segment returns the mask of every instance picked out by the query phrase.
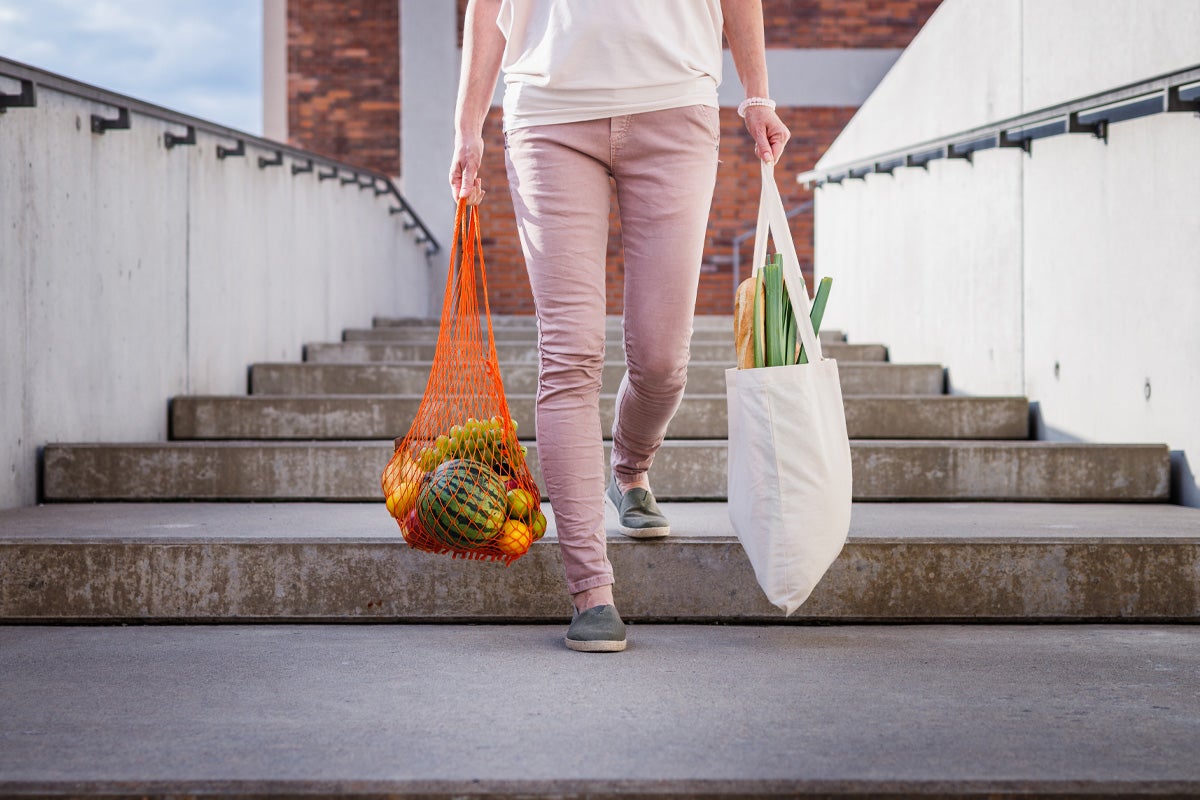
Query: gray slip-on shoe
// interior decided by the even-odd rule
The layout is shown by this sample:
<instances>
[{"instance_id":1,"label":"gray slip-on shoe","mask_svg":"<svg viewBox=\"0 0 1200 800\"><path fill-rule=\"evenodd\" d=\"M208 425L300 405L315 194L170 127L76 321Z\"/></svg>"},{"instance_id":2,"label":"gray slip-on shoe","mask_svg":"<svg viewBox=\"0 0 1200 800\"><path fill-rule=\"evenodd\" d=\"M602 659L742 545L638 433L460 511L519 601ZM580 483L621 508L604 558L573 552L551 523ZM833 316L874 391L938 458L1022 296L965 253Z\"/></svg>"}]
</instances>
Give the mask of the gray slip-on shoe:
<instances>
[{"instance_id":1,"label":"gray slip-on shoe","mask_svg":"<svg viewBox=\"0 0 1200 800\"><path fill-rule=\"evenodd\" d=\"M569 649L584 652L620 652L626 648L626 634L625 627L614 605L599 605L580 612L576 609L565 640Z\"/></svg>"},{"instance_id":2,"label":"gray slip-on shoe","mask_svg":"<svg viewBox=\"0 0 1200 800\"><path fill-rule=\"evenodd\" d=\"M620 531L625 535L634 538L660 538L670 535L670 525L658 506L652 493L639 487L635 487L622 494L614 478L610 483L606 492L606 500L617 512Z\"/></svg>"}]
</instances>

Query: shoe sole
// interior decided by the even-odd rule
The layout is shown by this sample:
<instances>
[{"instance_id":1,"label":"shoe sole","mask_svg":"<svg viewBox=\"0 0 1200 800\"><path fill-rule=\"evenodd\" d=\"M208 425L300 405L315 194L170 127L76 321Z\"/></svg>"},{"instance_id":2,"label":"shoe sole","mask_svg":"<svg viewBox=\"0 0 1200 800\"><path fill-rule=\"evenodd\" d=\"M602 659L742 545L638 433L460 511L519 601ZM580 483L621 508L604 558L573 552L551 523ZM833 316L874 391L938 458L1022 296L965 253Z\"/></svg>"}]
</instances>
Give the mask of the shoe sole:
<instances>
[{"instance_id":1,"label":"shoe sole","mask_svg":"<svg viewBox=\"0 0 1200 800\"><path fill-rule=\"evenodd\" d=\"M582 652L620 652L626 649L626 641L607 640L591 641L586 641L572 640L566 637L565 641L568 648L575 651Z\"/></svg>"},{"instance_id":2,"label":"shoe sole","mask_svg":"<svg viewBox=\"0 0 1200 800\"><path fill-rule=\"evenodd\" d=\"M628 537L638 539L648 539L663 538L669 536L670 532L670 526L663 526L648 528L630 528L625 526L620 523L620 514L619 510L606 491L605 496L606 504L616 512L618 520L618 526L622 534Z\"/></svg>"}]
</instances>

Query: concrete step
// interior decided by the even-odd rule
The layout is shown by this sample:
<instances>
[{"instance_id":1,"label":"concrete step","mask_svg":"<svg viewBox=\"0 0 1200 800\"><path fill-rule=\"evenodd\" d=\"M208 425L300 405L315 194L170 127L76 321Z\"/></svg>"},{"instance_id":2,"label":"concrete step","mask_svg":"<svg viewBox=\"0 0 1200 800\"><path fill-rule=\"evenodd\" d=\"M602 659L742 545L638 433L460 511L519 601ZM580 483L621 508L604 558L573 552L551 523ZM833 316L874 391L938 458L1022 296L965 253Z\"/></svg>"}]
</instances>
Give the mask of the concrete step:
<instances>
[{"instance_id":1,"label":"concrete step","mask_svg":"<svg viewBox=\"0 0 1200 800\"><path fill-rule=\"evenodd\" d=\"M207 439L383 439L404 433L409 427L421 401L420 395L399 396L355 395L293 396L258 395L243 397L180 396L171 403L171 437L178 440ZM850 437L860 439L1028 439L1029 411L1027 399L1010 397L970 397L945 395L925 397L901 396L884 397L852 396L844 398ZM726 396L691 394L685 397L667 431L668 439L721 439L727 435ZM514 419L521 423L520 438L535 439L534 395L509 395L507 399ZM615 394L601 397L602 428L611 431Z\"/></svg>"},{"instance_id":2,"label":"concrete step","mask_svg":"<svg viewBox=\"0 0 1200 800\"><path fill-rule=\"evenodd\" d=\"M347 342L309 344L305 345L305 361L324 363L354 363L388 361L433 361L433 354L437 347L437 341L413 342L394 342L377 335L394 331L405 331L400 327L379 327L375 329L360 331L346 331ZM888 361L888 349L881 344L848 344L841 342L823 345L823 356L840 361ZM713 341L691 341L691 358L696 361L726 361L731 367L736 359L731 336ZM496 355L500 361L538 362L538 344L532 339L528 342L496 342ZM609 341L605 346L605 361L624 361L624 355L620 342Z\"/></svg>"},{"instance_id":3,"label":"concrete step","mask_svg":"<svg viewBox=\"0 0 1200 800\"><path fill-rule=\"evenodd\" d=\"M437 342L439 331L437 327L398 326L361 329L348 329L343 332L343 341L368 341L402 343L431 344ZM532 327L526 328L511 326L493 328L493 337L497 344L520 344L535 345L537 341L537 329ZM692 344L729 343L733 341L733 325L727 328L699 328L693 331ZM821 335L822 344L826 346L846 344L844 335L840 331ZM607 329L605 334L609 344L620 344L622 337L620 330Z\"/></svg>"},{"instance_id":4,"label":"concrete step","mask_svg":"<svg viewBox=\"0 0 1200 800\"><path fill-rule=\"evenodd\" d=\"M432 362L436 345L432 343L395 343L358 341L335 343L309 343L304 345L304 361L312 363ZM733 365L736 358L732 343L728 341L721 342L697 343L692 344L693 358L698 361L718 361ZM510 363L538 363L536 345L520 343L497 343L497 354L500 361ZM605 360L615 362L624 360L620 342L610 342L606 347Z\"/></svg>"},{"instance_id":5,"label":"concrete step","mask_svg":"<svg viewBox=\"0 0 1200 800\"><path fill-rule=\"evenodd\" d=\"M212 499L219 500L375 500L379 494L379 477L393 450L393 442L249 442L239 441L126 444L49 444L44 449L44 497L50 501ZM1138 502L1167 500L1169 489L1169 455L1166 445L1115 445L1038 442L975 442L853 441L854 497L858 500L962 500ZM660 500L720 500L726 497L726 444L723 440L667 441L658 453L650 478ZM530 467L541 486L536 443L530 443Z\"/></svg>"},{"instance_id":6,"label":"concrete step","mask_svg":"<svg viewBox=\"0 0 1200 800\"><path fill-rule=\"evenodd\" d=\"M377 339L356 338L340 343L315 343L304 345L304 361L315 363L428 362L433 360L437 342L390 342ZM883 362L887 360L887 350L883 345L834 343L824 346L823 354L840 362ZM733 367L736 357L730 336L717 341L702 342L692 341L691 356L694 361L721 361ZM497 356L501 362L537 363L538 358L536 342L496 342ZM609 341L606 347L605 360L612 362L623 362L624 356L621 342ZM347 331L348 336L352 333L373 334L377 331L385 333L395 329L384 328L357 332Z\"/></svg>"},{"instance_id":7,"label":"concrete step","mask_svg":"<svg viewBox=\"0 0 1200 800\"><path fill-rule=\"evenodd\" d=\"M371 327L412 327L437 329L440 323L440 317L373 317ZM520 315L493 314L491 318L493 326L499 328L536 329L536 319L532 314ZM733 315L696 315L693 326L697 330L733 330ZM620 331L622 323L622 316L618 315L608 315L605 321L606 329ZM481 314L481 320L487 319Z\"/></svg>"},{"instance_id":8,"label":"concrete step","mask_svg":"<svg viewBox=\"0 0 1200 800\"><path fill-rule=\"evenodd\" d=\"M372 321L372 327L422 329L436 333L440 325L439 318L393 318L375 317ZM728 333L733 331L733 315L701 315L694 317L693 330L697 333L720 331ZM531 315L492 315L493 327L498 330L529 331L536 330L536 319ZM846 332L829 328L820 332L823 341L846 341ZM619 334L622 329L622 317L609 315L606 319L606 332Z\"/></svg>"},{"instance_id":9,"label":"concrete step","mask_svg":"<svg viewBox=\"0 0 1200 800\"><path fill-rule=\"evenodd\" d=\"M1200 628L1180 625L904 626L630 626L628 650L612 657L586 656L565 650L561 620L555 625L476 626L462 625L8 626L0 629L0 673L5 676L4 746L0 750L0 793L7 797L338 797L446 800L453 798L559 798L701 800L720 798L1044 798L1197 797L1200 793L1195 700Z\"/></svg>"},{"instance_id":10,"label":"concrete step","mask_svg":"<svg viewBox=\"0 0 1200 800\"><path fill-rule=\"evenodd\" d=\"M426 325L388 326L365 328L357 328L345 330L342 337L344 341L384 341L402 343L435 343L439 334L438 324ZM536 326L531 324L527 326L505 325L493 327L493 337L497 343L513 343L536 344L538 334ZM733 338L733 328L731 322L728 327L700 327L693 331L692 342L730 342ZM606 327L606 337L609 342L621 343L622 335L620 327ZM840 339L835 337L829 341L844 342L844 338Z\"/></svg>"},{"instance_id":11,"label":"concrete step","mask_svg":"<svg viewBox=\"0 0 1200 800\"><path fill-rule=\"evenodd\" d=\"M567 606L553 512L547 537L511 567L432 555L409 549L381 504L194 504L51 505L0 512L0 616L0 620L65 622L130 620L229 621L562 621ZM618 602L626 620L747 622L866 621L1200 620L1200 592L1194 577L1200 568L1200 510L1165 505L955 504L862 504L854 508L849 542L807 603L789 619L765 601L721 503L663 504L673 526L672 537L651 543L620 536L613 511L608 510L609 556L614 565Z\"/></svg>"},{"instance_id":12,"label":"concrete step","mask_svg":"<svg viewBox=\"0 0 1200 800\"><path fill-rule=\"evenodd\" d=\"M418 395L424 393L430 368L429 362L371 364L262 363L253 365L250 374L250 389L253 394L379 394ZM845 363L838 365L843 395L942 395L945 389L945 369L939 364ZM726 391L725 373L730 364L692 362L688 368L687 393L722 394ZM502 363L501 370L506 392L514 394L534 394L537 388L537 363ZM602 377L602 391L615 394L625 371L624 363L605 364Z\"/></svg>"}]
</instances>

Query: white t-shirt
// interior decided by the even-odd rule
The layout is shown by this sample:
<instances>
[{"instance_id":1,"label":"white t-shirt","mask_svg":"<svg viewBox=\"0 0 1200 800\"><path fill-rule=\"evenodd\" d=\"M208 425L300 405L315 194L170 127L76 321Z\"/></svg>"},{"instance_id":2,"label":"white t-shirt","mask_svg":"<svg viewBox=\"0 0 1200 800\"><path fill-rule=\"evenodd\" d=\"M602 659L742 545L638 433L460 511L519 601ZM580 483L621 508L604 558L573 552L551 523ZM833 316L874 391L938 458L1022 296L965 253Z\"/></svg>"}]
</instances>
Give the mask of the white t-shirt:
<instances>
[{"instance_id":1,"label":"white t-shirt","mask_svg":"<svg viewBox=\"0 0 1200 800\"><path fill-rule=\"evenodd\" d=\"M508 130L535 125L572 122L700 104L718 107L717 92L722 70L722 19L720 0L503 0L497 22L507 40L502 63L504 74L504 129Z\"/></svg>"}]
</instances>

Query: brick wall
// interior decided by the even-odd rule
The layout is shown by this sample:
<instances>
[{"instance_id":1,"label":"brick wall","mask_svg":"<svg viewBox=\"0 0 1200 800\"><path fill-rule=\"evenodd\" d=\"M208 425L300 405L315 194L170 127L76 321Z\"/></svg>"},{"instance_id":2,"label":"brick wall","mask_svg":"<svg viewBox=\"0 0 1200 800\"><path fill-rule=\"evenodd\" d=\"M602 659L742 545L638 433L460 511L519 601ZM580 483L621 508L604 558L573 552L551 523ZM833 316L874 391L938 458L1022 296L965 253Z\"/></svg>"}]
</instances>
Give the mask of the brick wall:
<instances>
[{"instance_id":1,"label":"brick wall","mask_svg":"<svg viewBox=\"0 0 1200 800\"><path fill-rule=\"evenodd\" d=\"M395 174L399 168L399 31L395 0L289 0L289 125L294 143ZM763 0L768 46L794 48L904 48L938 6L941 0ZM732 294L731 239L755 224L758 170L749 141L733 109L722 109L721 159L697 304L698 314L729 314ZM504 171L499 109L494 109L485 126L486 151L483 178L490 191L482 213L492 309L500 313L532 313L532 298L521 256ZM794 134L778 173L788 209L812 198L791 177L812 167L853 115L855 108L781 108L779 112ZM608 250L609 312L621 312L620 232L614 214ZM792 219L792 229L802 264L810 273L812 254L812 213ZM458 0L461 44L461 19L467 0ZM743 270L748 269L750 253L744 253ZM419 210L423 198L411 198Z\"/></svg>"},{"instance_id":2,"label":"brick wall","mask_svg":"<svg viewBox=\"0 0 1200 800\"><path fill-rule=\"evenodd\" d=\"M763 9L767 46L797 48L904 48L908 44L940 4L941 0L764 0Z\"/></svg>"},{"instance_id":3,"label":"brick wall","mask_svg":"<svg viewBox=\"0 0 1200 800\"><path fill-rule=\"evenodd\" d=\"M908 44L940 4L942 0L764 0L763 7L766 42L768 47L809 48L902 48ZM457 0L459 25L458 42L461 48L464 16L468 0Z\"/></svg>"},{"instance_id":4,"label":"brick wall","mask_svg":"<svg viewBox=\"0 0 1200 800\"><path fill-rule=\"evenodd\" d=\"M720 160L697 303L697 314L731 314L732 293L732 238L755 226L760 183L758 167L749 137L733 109L721 109L722 133ZM506 182L499 108L492 111L485 125L485 152L482 176L488 195L481 211L490 298L493 312L516 314L533 313L532 298L515 229L515 220ZM781 115L794 135L777 169L785 206L788 210L811 199L811 195L791 178L812 167L853 115L854 108L782 108ZM614 191L607 266L608 313L620 314L622 263ZM812 213L792 219L792 232L803 270L812 275ZM752 255L744 246L742 270L744 278Z\"/></svg>"},{"instance_id":5,"label":"brick wall","mask_svg":"<svg viewBox=\"0 0 1200 800\"><path fill-rule=\"evenodd\" d=\"M400 130L399 15L396 0L289 0L287 18L288 54L288 113L290 143L393 175L399 175Z\"/></svg>"}]
</instances>

